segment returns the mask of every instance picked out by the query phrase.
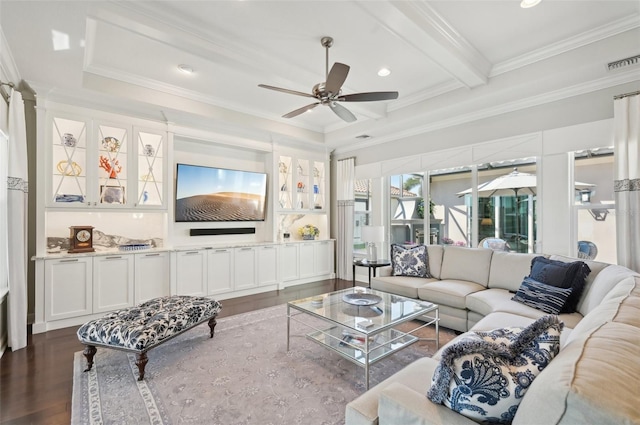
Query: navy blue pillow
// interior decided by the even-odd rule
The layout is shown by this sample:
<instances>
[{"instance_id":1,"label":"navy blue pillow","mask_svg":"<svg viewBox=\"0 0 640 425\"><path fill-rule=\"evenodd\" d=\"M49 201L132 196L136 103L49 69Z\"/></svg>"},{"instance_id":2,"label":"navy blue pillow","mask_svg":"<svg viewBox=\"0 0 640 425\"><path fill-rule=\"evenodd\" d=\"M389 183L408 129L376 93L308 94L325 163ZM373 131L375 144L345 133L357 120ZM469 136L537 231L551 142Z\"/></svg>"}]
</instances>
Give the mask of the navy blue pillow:
<instances>
[{"instance_id":1,"label":"navy blue pillow","mask_svg":"<svg viewBox=\"0 0 640 425\"><path fill-rule=\"evenodd\" d=\"M560 313L572 313L576 311L579 300L584 288L586 276L590 273L590 269L583 261L567 262L548 259L539 255L533 259L531 265L530 278L538 282L566 289L571 288L571 293Z\"/></svg>"},{"instance_id":2,"label":"navy blue pillow","mask_svg":"<svg viewBox=\"0 0 640 425\"><path fill-rule=\"evenodd\" d=\"M520 287L512 299L513 300L550 314L556 315L560 313L572 292L572 288L562 288L538 282L529 277L525 277Z\"/></svg>"}]
</instances>

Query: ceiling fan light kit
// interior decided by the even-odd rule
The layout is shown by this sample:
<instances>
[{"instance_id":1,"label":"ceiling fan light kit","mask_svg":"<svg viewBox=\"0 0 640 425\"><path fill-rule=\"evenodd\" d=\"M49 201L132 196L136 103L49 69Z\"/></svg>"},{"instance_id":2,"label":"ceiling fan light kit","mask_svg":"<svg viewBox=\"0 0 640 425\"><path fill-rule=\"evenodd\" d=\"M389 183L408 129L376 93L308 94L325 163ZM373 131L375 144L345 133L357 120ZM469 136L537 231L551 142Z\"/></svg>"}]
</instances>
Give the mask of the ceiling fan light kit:
<instances>
[{"instance_id":1,"label":"ceiling fan light kit","mask_svg":"<svg viewBox=\"0 0 640 425\"><path fill-rule=\"evenodd\" d=\"M398 98L398 92L394 91L386 92L367 92L343 95L341 89L346 79L350 69L348 65L337 62L335 62L329 71L328 65L329 61L329 49L333 44L333 38L329 37L322 37L321 42L322 46L325 47L325 81L314 85L312 89L311 94L272 86L259 83L259 87L290 94L306 97L316 98L316 102L302 107L283 115L284 118L292 118L310 110L319 105L329 106L332 111L340 118L346 122L353 122L357 120L354 114L337 102L360 102L390 100Z\"/></svg>"}]
</instances>

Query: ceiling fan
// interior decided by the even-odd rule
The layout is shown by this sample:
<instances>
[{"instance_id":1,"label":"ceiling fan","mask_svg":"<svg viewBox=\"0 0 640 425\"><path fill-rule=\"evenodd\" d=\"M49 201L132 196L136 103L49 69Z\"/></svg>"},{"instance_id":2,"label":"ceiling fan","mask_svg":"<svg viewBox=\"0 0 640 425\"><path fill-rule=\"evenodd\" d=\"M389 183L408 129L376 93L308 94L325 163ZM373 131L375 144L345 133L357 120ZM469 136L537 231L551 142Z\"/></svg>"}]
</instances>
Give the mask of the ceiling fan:
<instances>
[{"instance_id":1,"label":"ceiling fan","mask_svg":"<svg viewBox=\"0 0 640 425\"><path fill-rule=\"evenodd\" d=\"M315 85L310 94L298 91L271 86L259 83L259 87L305 97L315 98L317 101L283 115L284 118L292 118L312 109L321 104L329 106L334 113L343 120L347 122L353 122L357 120L354 114L336 102L359 102L389 100L398 98L398 92L394 91L390 92L366 92L342 95L341 88L347 77L350 67L336 61L329 72L328 66L329 58L329 49L333 43L333 38L329 37L322 37L321 42L322 46L325 47L326 53L325 71L326 81Z\"/></svg>"}]
</instances>

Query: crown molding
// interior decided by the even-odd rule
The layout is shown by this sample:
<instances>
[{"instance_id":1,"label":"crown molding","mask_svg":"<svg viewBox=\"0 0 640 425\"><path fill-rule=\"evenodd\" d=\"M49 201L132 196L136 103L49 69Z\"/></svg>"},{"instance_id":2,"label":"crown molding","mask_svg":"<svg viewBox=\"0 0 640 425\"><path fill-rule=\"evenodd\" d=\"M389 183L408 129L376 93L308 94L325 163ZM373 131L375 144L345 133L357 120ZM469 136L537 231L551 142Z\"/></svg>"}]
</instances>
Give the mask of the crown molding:
<instances>
[{"instance_id":1,"label":"crown molding","mask_svg":"<svg viewBox=\"0 0 640 425\"><path fill-rule=\"evenodd\" d=\"M463 124L542 105L624 84L640 81L640 69L633 69L628 71L615 74L567 87L497 105L484 108L468 113L457 115L451 117L422 125L414 126L406 122L401 125L408 130L394 132L388 135L373 138L363 142L335 147L335 153L342 154L359 150L364 148L382 144ZM412 123L420 121L421 117L417 116L412 119Z\"/></svg>"},{"instance_id":2,"label":"crown molding","mask_svg":"<svg viewBox=\"0 0 640 425\"><path fill-rule=\"evenodd\" d=\"M566 39L560 42L555 43L514 58L499 63L494 66L489 74L490 79L491 78L501 74L513 71L518 69L552 57L602 40L636 28L640 27L640 14L636 14L631 16L623 18L611 23L601 26Z\"/></svg>"}]
</instances>

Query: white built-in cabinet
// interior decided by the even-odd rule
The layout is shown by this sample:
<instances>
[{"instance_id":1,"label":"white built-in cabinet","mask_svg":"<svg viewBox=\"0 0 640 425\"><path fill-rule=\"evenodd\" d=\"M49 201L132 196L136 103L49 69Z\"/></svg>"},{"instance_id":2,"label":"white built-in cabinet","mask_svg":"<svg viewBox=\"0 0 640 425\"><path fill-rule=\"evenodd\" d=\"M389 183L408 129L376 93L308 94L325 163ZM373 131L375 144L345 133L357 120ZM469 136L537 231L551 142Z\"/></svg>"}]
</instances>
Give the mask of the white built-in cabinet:
<instances>
[{"instance_id":1,"label":"white built-in cabinet","mask_svg":"<svg viewBox=\"0 0 640 425\"><path fill-rule=\"evenodd\" d=\"M285 284L292 281L299 279L298 264L299 266L299 244L295 243L289 243L281 246L281 252L279 264L281 272L280 277Z\"/></svg>"},{"instance_id":2,"label":"white built-in cabinet","mask_svg":"<svg viewBox=\"0 0 640 425\"><path fill-rule=\"evenodd\" d=\"M231 248L223 248L221 249L215 249L208 251L207 273L208 279L208 294L213 295L230 292L234 289L233 285L234 269L234 250ZM182 272L180 276L182 280Z\"/></svg>"},{"instance_id":3,"label":"white built-in cabinet","mask_svg":"<svg viewBox=\"0 0 640 425\"><path fill-rule=\"evenodd\" d=\"M176 252L176 286L178 294L191 295L232 295L236 292L250 290L271 285L273 289L277 289L278 279L277 273L278 253L278 246L271 244L246 247L206 248Z\"/></svg>"},{"instance_id":4,"label":"white built-in cabinet","mask_svg":"<svg viewBox=\"0 0 640 425\"><path fill-rule=\"evenodd\" d=\"M106 256L95 256L93 262L93 312L96 313L106 312L129 307L134 305L134 257L130 255L115 254Z\"/></svg>"},{"instance_id":5,"label":"white built-in cabinet","mask_svg":"<svg viewBox=\"0 0 640 425\"><path fill-rule=\"evenodd\" d=\"M301 283L305 283L317 279L333 277L334 240L321 240L319 241L309 241L298 243L288 243L281 246L281 252L279 264L281 272L280 276L283 286L289 286Z\"/></svg>"},{"instance_id":6,"label":"white built-in cabinet","mask_svg":"<svg viewBox=\"0 0 640 425\"><path fill-rule=\"evenodd\" d=\"M240 290L257 287L257 276L258 272L257 261L257 248L253 247L234 248L234 260L236 264L234 276L234 290Z\"/></svg>"},{"instance_id":7,"label":"white built-in cabinet","mask_svg":"<svg viewBox=\"0 0 640 425\"><path fill-rule=\"evenodd\" d=\"M170 256L169 252L153 252L149 253L138 253L134 254L135 289L134 302L136 305L154 298L170 295L171 291L170 266Z\"/></svg>"},{"instance_id":8,"label":"white built-in cabinet","mask_svg":"<svg viewBox=\"0 0 640 425\"><path fill-rule=\"evenodd\" d=\"M92 281L93 259L89 256L79 258L69 258L48 260L44 261L44 279L46 283L44 287L44 318L47 322L91 314L93 313L93 288Z\"/></svg>"},{"instance_id":9,"label":"white built-in cabinet","mask_svg":"<svg viewBox=\"0 0 640 425\"><path fill-rule=\"evenodd\" d=\"M326 151L270 150L263 153L264 166L270 178L271 215L261 236L266 242L226 243L223 239L214 247L176 247L174 223L170 221L172 168L176 160L173 135L168 124L51 102L38 110L38 134L42 144L38 150L38 174L36 274L35 296L36 302L34 329L36 333L80 324L111 311L136 305L157 297L182 294L225 299L278 289L315 280L333 277L333 241L329 239L329 157ZM94 237L111 237L111 244L102 244L95 253L67 254L55 247L70 225L95 225ZM161 239L165 248L131 252L119 251L114 244L137 239ZM321 240L302 242L296 232L297 228L308 224L319 227ZM135 234L133 220L144 220L158 234L139 236ZM278 243L286 232L294 236L287 243ZM152 226L153 220L167 224L162 226ZM216 154L212 149L212 161Z\"/></svg>"},{"instance_id":10,"label":"white built-in cabinet","mask_svg":"<svg viewBox=\"0 0 640 425\"><path fill-rule=\"evenodd\" d=\"M257 269L259 272L257 278L258 286L273 285L278 284L278 277L277 273L278 269L277 265L278 263L278 247L271 245L267 245L256 248L257 252Z\"/></svg>"},{"instance_id":11,"label":"white built-in cabinet","mask_svg":"<svg viewBox=\"0 0 640 425\"><path fill-rule=\"evenodd\" d=\"M208 292L208 274L207 270L208 254L208 250L193 250L177 252L176 259L176 277L177 293L180 295L205 296Z\"/></svg>"},{"instance_id":12,"label":"white built-in cabinet","mask_svg":"<svg viewBox=\"0 0 640 425\"><path fill-rule=\"evenodd\" d=\"M166 208L167 152L167 133L158 128L151 129L126 122L63 112L53 110L47 113L48 140L46 152L46 174L51 177L46 180L46 207L112 209L135 208L160 209Z\"/></svg>"},{"instance_id":13,"label":"white built-in cabinet","mask_svg":"<svg viewBox=\"0 0 640 425\"><path fill-rule=\"evenodd\" d=\"M170 260L168 252L155 252L133 254L127 253L108 255L85 256L41 260L44 266L44 318L47 322L84 316L111 311L132 306L152 298L170 295Z\"/></svg>"}]
</instances>

